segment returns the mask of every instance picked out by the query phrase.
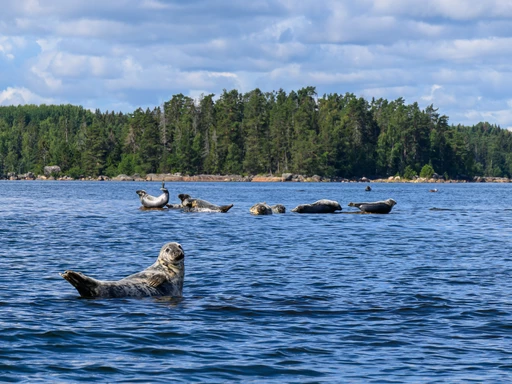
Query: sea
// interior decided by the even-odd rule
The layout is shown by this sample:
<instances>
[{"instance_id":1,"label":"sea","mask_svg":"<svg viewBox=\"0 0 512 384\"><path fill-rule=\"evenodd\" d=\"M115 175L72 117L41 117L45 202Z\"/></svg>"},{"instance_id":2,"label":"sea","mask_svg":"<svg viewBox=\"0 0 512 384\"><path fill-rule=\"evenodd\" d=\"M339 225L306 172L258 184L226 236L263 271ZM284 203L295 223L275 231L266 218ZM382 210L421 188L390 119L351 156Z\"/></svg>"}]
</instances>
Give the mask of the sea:
<instances>
[{"instance_id":1,"label":"sea","mask_svg":"<svg viewBox=\"0 0 512 384\"><path fill-rule=\"evenodd\" d=\"M365 183L237 183L177 182L165 184L171 194L170 203L179 203L177 195L183 192L219 205L235 204L228 213L195 213L176 210L141 210L136 190L143 189L153 196L161 194L159 182L0 181L0 381L36 383L110 382L121 383L408 383L512 382L512 184L462 183L447 184L371 183L372 192L365 192ZM183 297L96 299L84 299L58 274L71 269L102 280L116 280L145 269L155 261L163 243L180 242L185 252L185 277ZM344 210L335 214L299 214L290 211L296 206L322 199L338 200ZM398 202L389 215L360 214L347 203L390 199ZM287 213L253 217L248 209L257 202L286 205Z\"/></svg>"}]
</instances>

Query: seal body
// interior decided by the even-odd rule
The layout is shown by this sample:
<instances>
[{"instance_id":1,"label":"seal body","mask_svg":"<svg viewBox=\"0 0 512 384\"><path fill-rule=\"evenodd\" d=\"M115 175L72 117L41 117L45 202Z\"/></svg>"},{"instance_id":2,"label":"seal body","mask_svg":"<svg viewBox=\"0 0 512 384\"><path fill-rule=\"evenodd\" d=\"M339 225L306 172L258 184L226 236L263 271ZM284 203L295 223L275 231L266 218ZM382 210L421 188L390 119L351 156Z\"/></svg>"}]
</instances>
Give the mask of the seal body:
<instances>
[{"instance_id":1,"label":"seal body","mask_svg":"<svg viewBox=\"0 0 512 384\"><path fill-rule=\"evenodd\" d=\"M169 191L165 188L163 182L161 189L163 193L157 197L149 195L145 190L137 190L136 193L138 194L143 207L148 208L161 208L165 207L169 200Z\"/></svg>"},{"instance_id":2,"label":"seal body","mask_svg":"<svg viewBox=\"0 0 512 384\"><path fill-rule=\"evenodd\" d=\"M371 202L355 203L352 202L347 205L350 206L359 208L362 212L366 213L370 213L387 214L392 210L393 206L397 204L395 200L391 199L388 199L384 201Z\"/></svg>"},{"instance_id":3,"label":"seal body","mask_svg":"<svg viewBox=\"0 0 512 384\"><path fill-rule=\"evenodd\" d=\"M365 191L371 191L372 190L370 186L366 186Z\"/></svg>"},{"instance_id":4,"label":"seal body","mask_svg":"<svg viewBox=\"0 0 512 384\"><path fill-rule=\"evenodd\" d=\"M276 204L276 205L271 206L272 212L278 214L287 212L286 211L286 209L284 205L280 204Z\"/></svg>"},{"instance_id":5,"label":"seal body","mask_svg":"<svg viewBox=\"0 0 512 384\"><path fill-rule=\"evenodd\" d=\"M338 210L342 210L342 208L338 202L331 200L323 199L315 202L311 204L306 204L300 205L291 210L292 212L303 213L333 213Z\"/></svg>"},{"instance_id":6,"label":"seal body","mask_svg":"<svg viewBox=\"0 0 512 384\"><path fill-rule=\"evenodd\" d=\"M262 203L258 203L254 205L250 208L250 213L254 215L271 215L273 212L272 208L266 203L264 202Z\"/></svg>"},{"instance_id":7,"label":"seal body","mask_svg":"<svg viewBox=\"0 0 512 384\"><path fill-rule=\"evenodd\" d=\"M126 277L117 281L108 281L98 280L87 276L80 272L68 270L60 275L76 288L82 298L109 298L132 297L166 296L181 297L182 295L184 276L184 252L180 244L172 242L164 245L161 249L157 260L154 264L142 271Z\"/></svg>"},{"instance_id":8,"label":"seal body","mask_svg":"<svg viewBox=\"0 0 512 384\"><path fill-rule=\"evenodd\" d=\"M220 212L224 213L228 211L233 207L233 204L220 206L216 205L204 200L192 198L189 194L179 194L178 197L181 201L181 204L184 209L190 212Z\"/></svg>"}]
</instances>

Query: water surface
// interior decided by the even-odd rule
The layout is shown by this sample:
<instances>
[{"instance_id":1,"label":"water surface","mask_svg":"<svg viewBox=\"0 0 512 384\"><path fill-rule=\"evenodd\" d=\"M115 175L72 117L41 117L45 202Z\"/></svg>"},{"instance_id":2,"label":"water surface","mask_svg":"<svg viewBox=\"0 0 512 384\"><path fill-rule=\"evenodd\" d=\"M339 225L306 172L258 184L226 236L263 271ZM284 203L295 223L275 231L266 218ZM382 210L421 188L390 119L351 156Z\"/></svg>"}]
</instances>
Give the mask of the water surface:
<instances>
[{"instance_id":1,"label":"water surface","mask_svg":"<svg viewBox=\"0 0 512 384\"><path fill-rule=\"evenodd\" d=\"M161 183L111 182L28 182L0 181L0 368L3 382L69 382L88 381L111 382L405 382L502 382L510 380L512 365L512 270L511 189L510 184L440 184L438 193L429 193L430 184L372 184L373 192L364 192L365 184L319 183L167 183L173 204L178 202L177 195L182 192L219 204L235 204L227 214L187 213L176 211L141 211L136 189L144 189L157 196ZM170 241L180 242L186 253L186 273L183 298L107 299L80 299L73 287L58 275L68 268L102 279L118 279L145 268L154 262L162 245ZM346 213L357 210L346 205L351 201L372 201L394 198L398 203L389 215L302 215L290 212L293 207L323 198L338 200ZM285 204L287 214L258 217L249 214L249 207L260 201Z\"/></svg>"}]
</instances>

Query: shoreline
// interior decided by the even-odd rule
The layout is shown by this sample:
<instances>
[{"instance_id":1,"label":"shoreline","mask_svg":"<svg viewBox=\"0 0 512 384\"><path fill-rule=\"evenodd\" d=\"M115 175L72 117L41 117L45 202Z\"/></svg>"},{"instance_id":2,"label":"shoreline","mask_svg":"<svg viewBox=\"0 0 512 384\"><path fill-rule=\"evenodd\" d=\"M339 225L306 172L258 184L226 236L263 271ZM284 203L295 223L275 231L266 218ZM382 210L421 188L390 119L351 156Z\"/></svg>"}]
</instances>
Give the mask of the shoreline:
<instances>
[{"instance_id":1,"label":"shoreline","mask_svg":"<svg viewBox=\"0 0 512 384\"><path fill-rule=\"evenodd\" d=\"M365 177L348 179L344 178L328 178L315 175L310 177L296 174L291 174L287 173L280 176L252 176L230 175L196 175L192 176L177 174L159 174L151 173L143 177L137 174L131 176L122 174L112 178L107 176L89 177L83 177L76 179L66 176L59 177L40 175L35 175L29 172L28 174L16 175L10 174L8 178L2 180L21 181L45 181L49 180L58 181L126 181L149 182L288 182L295 182L362 183L427 183L431 184L454 183L511 183L512 179L504 177L490 177L476 176L471 179L454 179L446 180L442 177L436 176L430 179L417 177L411 180L404 179L399 176L391 176L387 178L370 179Z\"/></svg>"}]
</instances>

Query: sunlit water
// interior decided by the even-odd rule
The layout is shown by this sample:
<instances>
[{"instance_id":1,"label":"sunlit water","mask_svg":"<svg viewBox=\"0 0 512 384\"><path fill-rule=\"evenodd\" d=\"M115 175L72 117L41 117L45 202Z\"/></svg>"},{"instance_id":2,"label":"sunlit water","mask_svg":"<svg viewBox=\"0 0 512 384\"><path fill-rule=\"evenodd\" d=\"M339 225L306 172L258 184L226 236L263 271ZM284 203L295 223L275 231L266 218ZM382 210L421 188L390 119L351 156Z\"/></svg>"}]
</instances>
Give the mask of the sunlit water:
<instances>
[{"instance_id":1,"label":"sunlit water","mask_svg":"<svg viewBox=\"0 0 512 384\"><path fill-rule=\"evenodd\" d=\"M312 183L167 183L173 204L181 192L219 204L235 203L228 213L184 213L177 211L140 211L137 188L158 196L160 183L110 182L4 182L0 182L0 371L2 382L253 382L454 382L458 381L503 382L512 378L512 200L512 184L440 184L438 193L429 193L430 184L373 184L373 192L364 192L365 184ZM69 268L102 279L118 279L146 268L155 261L161 245L170 241L180 242L186 253L186 272L183 298L107 299L80 299L75 289L58 274ZM290 212L294 206L324 198L340 201L345 213L355 210L346 205L351 201L371 201L394 198L398 203L389 215L302 215ZM258 201L285 204L287 214L258 217L250 215L249 208Z\"/></svg>"}]
</instances>

